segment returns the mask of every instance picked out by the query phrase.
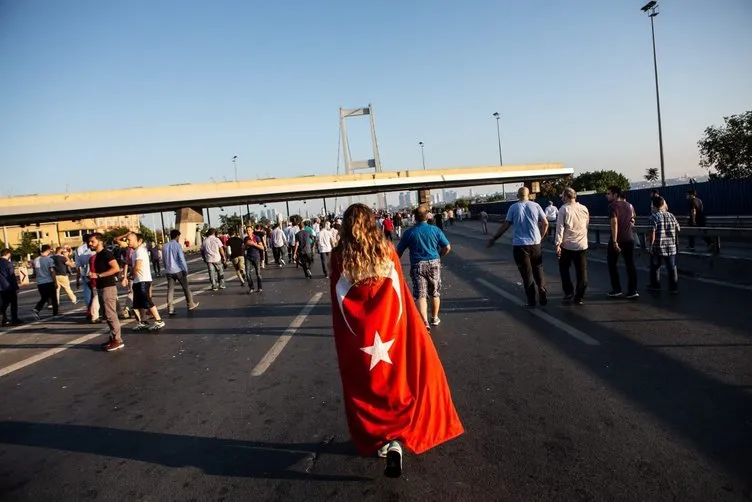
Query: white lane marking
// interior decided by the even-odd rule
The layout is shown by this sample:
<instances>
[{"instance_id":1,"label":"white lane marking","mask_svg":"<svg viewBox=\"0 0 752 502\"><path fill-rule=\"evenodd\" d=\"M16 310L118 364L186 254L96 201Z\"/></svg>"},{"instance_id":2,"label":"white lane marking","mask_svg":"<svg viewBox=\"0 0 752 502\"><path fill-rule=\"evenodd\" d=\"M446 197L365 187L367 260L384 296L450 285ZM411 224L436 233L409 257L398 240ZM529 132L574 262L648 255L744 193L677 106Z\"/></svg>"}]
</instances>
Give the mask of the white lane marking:
<instances>
[{"instance_id":1,"label":"white lane marking","mask_svg":"<svg viewBox=\"0 0 752 502\"><path fill-rule=\"evenodd\" d=\"M530 313L558 328L578 340L588 345L597 346L600 342L581 331L558 319L543 311L533 309L529 309ZM506 299L519 306L524 306L524 302L514 295L494 285L482 278L476 278L476 280L488 288L494 291Z\"/></svg>"},{"instance_id":2,"label":"white lane marking","mask_svg":"<svg viewBox=\"0 0 752 502\"><path fill-rule=\"evenodd\" d=\"M317 292L311 299L305 307L301 311L299 315L292 321L287 329L278 339L252 371L251 376L260 376L267 370L280 354L308 316L323 295L323 292Z\"/></svg>"},{"instance_id":3,"label":"white lane marking","mask_svg":"<svg viewBox=\"0 0 752 502\"><path fill-rule=\"evenodd\" d=\"M48 358L68 349L109 332L109 328L104 328L92 333L85 335L56 347L22 360L0 369L0 378L21 369ZM125 326L135 321L133 316L128 319L120 319L121 330ZM206 292L210 289L210 286L192 293L194 297ZM174 300L173 305L185 301L186 296L182 296ZM159 311L168 307L166 302L157 307ZM40 321L24 325L24 327L41 322ZM196 271L188 276L202 272ZM7 349L3 349L3 351L14 350L11 348ZM233 277L226 280L232 281Z\"/></svg>"}]
</instances>

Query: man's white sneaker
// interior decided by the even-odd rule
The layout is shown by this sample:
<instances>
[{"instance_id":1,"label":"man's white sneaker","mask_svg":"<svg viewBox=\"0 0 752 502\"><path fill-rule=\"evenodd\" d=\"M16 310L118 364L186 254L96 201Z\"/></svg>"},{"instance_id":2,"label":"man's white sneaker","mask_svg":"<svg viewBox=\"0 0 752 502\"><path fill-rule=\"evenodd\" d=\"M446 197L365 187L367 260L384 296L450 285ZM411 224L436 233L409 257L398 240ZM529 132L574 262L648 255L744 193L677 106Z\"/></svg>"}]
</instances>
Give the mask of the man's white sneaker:
<instances>
[{"instance_id":1,"label":"man's white sneaker","mask_svg":"<svg viewBox=\"0 0 752 502\"><path fill-rule=\"evenodd\" d=\"M435 317L431 320L431 325L433 326L437 326L439 325L441 321L440 319L441 318Z\"/></svg>"}]
</instances>

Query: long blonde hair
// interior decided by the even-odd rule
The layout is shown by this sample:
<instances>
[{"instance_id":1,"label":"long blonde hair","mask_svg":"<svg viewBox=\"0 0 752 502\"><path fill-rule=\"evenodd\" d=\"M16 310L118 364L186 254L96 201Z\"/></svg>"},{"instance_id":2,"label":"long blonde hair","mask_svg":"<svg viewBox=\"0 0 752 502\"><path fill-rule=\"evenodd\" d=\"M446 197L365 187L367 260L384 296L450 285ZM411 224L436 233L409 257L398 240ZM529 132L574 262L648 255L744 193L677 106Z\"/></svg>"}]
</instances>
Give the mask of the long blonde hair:
<instances>
[{"instance_id":1,"label":"long blonde hair","mask_svg":"<svg viewBox=\"0 0 752 502\"><path fill-rule=\"evenodd\" d=\"M388 276L392 267L391 256L391 244L386 240L382 231L377 227L374 215L370 208L364 204L357 203L352 205L345 211L340 232L340 241L336 250L342 256L343 275L353 283L360 283L367 282Z\"/></svg>"}]
</instances>

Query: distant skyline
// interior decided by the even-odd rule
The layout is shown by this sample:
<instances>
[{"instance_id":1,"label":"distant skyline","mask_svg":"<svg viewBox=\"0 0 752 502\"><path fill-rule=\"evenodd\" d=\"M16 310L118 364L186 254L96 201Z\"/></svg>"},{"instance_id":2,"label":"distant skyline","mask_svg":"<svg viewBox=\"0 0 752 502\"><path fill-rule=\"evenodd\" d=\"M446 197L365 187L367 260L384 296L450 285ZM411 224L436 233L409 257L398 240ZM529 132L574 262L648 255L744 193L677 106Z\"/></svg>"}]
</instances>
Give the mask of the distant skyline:
<instances>
[{"instance_id":1,"label":"distant skyline","mask_svg":"<svg viewBox=\"0 0 752 502\"><path fill-rule=\"evenodd\" d=\"M639 180L647 168L659 166L652 58L649 19L639 10L644 1L558 3L543 1L395 2L258 3L237 1L123 2L32 0L0 3L0 57L6 70L0 84L2 196L129 187L234 179L232 157L236 155L239 179L333 173L337 172L338 108L373 104L383 169L421 169L419 140L424 142L427 167L489 166L498 162L495 113L499 111L505 163L561 162L579 172L610 168ZM707 126L721 124L725 116L752 109L752 29L752 1L730 0L715 3L663 0L655 23L662 101L667 178L699 174L697 143ZM368 158L367 121L348 123L354 158Z\"/></svg>"}]
</instances>

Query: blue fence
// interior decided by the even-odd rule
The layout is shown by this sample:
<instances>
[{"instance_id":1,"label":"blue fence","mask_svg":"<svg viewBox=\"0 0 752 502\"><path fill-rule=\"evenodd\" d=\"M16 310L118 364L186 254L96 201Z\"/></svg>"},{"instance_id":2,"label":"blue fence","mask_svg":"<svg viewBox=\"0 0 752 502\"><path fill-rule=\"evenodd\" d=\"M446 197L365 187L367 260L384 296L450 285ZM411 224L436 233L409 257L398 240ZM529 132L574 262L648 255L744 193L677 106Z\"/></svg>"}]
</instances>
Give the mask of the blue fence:
<instances>
[{"instance_id":1,"label":"blue fence","mask_svg":"<svg viewBox=\"0 0 752 502\"><path fill-rule=\"evenodd\" d=\"M709 216L723 216L736 215L747 216L752 215L752 178L743 180L719 180L702 183L658 187L661 195L667 201L670 211L677 215L686 215L688 207L686 196L686 191L693 188L697 191L697 195L703 202L705 213ZM645 216L649 215L651 188L635 190L630 190L627 194L628 201L633 204L638 215ZM591 215L598 216L606 216L608 204L604 193L578 196L578 201L588 207ZM483 210L491 214L505 214L508 208L514 201L479 203L471 205L471 211L474 215ZM545 207L548 203L548 198L538 197L537 201ZM561 201L558 197L553 200L557 206L561 206Z\"/></svg>"}]
</instances>

